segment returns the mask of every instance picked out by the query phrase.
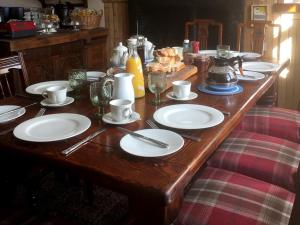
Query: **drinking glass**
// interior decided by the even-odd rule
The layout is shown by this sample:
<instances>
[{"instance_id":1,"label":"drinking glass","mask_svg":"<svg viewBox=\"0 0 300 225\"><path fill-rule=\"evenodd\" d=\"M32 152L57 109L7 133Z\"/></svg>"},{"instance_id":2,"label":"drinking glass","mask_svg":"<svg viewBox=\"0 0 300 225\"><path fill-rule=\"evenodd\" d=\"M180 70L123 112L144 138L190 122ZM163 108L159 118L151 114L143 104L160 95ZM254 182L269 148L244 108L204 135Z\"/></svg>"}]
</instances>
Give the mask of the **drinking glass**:
<instances>
[{"instance_id":1,"label":"drinking glass","mask_svg":"<svg viewBox=\"0 0 300 225\"><path fill-rule=\"evenodd\" d=\"M94 106L98 107L98 112L94 114L96 118L101 119L104 113L104 107L107 106L112 97L112 87L111 83L107 83L105 86L103 83L104 82L94 82L90 84L90 99L93 105Z\"/></svg>"},{"instance_id":2,"label":"drinking glass","mask_svg":"<svg viewBox=\"0 0 300 225\"><path fill-rule=\"evenodd\" d=\"M217 45L217 57L228 58L230 57L230 46L228 45Z\"/></svg>"},{"instance_id":3,"label":"drinking glass","mask_svg":"<svg viewBox=\"0 0 300 225\"><path fill-rule=\"evenodd\" d=\"M81 90L86 83L87 81L87 77L86 70L82 69L72 69L72 70L68 72L68 76L69 82L70 87L74 90L74 98L76 99L80 99L81 97L80 93L81 91Z\"/></svg>"},{"instance_id":4,"label":"drinking glass","mask_svg":"<svg viewBox=\"0 0 300 225\"><path fill-rule=\"evenodd\" d=\"M159 105L161 102L160 95L165 89L167 85L167 78L166 73L158 71L159 72L152 72L148 73L148 87L151 92L155 94L155 99L151 102L155 105Z\"/></svg>"}]
</instances>

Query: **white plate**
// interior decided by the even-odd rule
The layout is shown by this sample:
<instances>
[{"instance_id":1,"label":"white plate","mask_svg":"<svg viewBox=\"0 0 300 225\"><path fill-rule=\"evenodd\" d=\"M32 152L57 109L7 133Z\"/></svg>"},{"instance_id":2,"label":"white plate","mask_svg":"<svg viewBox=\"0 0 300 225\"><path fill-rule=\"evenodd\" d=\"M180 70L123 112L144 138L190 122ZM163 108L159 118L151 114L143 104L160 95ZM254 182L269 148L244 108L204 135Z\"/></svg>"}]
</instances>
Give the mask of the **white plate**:
<instances>
[{"instance_id":1,"label":"white plate","mask_svg":"<svg viewBox=\"0 0 300 225\"><path fill-rule=\"evenodd\" d=\"M260 80L266 77L265 76L264 74L252 71L244 71L244 75L245 75L247 76L240 75L240 72L238 71L236 71L237 76L238 80L247 81L255 81ZM247 77L248 76L250 77Z\"/></svg>"},{"instance_id":2,"label":"white plate","mask_svg":"<svg viewBox=\"0 0 300 225\"><path fill-rule=\"evenodd\" d=\"M173 128L182 129L200 129L207 128L215 126L219 124L224 120L224 116L222 112L214 108L202 105L188 104L180 104L176 105L172 105L164 107L159 109L154 113L153 118L159 123L165 126Z\"/></svg>"},{"instance_id":3,"label":"white plate","mask_svg":"<svg viewBox=\"0 0 300 225\"><path fill-rule=\"evenodd\" d=\"M61 113L59 114L53 114L34 118L26 121L20 124L15 128L13 132L15 137L22 140L34 142L48 142L62 140L70 138L80 134L87 130L90 127L91 123L90 119L87 117L82 115L69 113Z\"/></svg>"},{"instance_id":4,"label":"white plate","mask_svg":"<svg viewBox=\"0 0 300 225\"><path fill-rule=\"evenodd\" d=\"M98 71L87 71L87 80L90 81L96 81L100 79L101 78L105 77L106 75L106 73Z\"/></svg>"},{"instance_id":5,"label":"white plate","mask_svg":"<svg viewBox=\"0 0 300 225\"><path fill-rule=\"evenodd\" d=\"M242 66L244 70L246 70L258 72L272 72L276 71L279 67L279 65L267 62L243 62Z\"/></svg>"},{"instance_id":6,"label":"white plate","mask_svg":"<svg viewBox=\"0 0 300 225\"><path fill-rule=\"evenodd\" d=\"M140 116L139 113L135 112L133 112L131 116L127 119L122 121L118 121L118 122L113 120L111 114L112 113L108 113L104 115L103 114L102 120L107 123L112 124L122 125L123 124L128 124L134 122L138 120L140 120Z\"/></svg>"},{"instance_id":7,"label":"white plate","mask_svg":"<svg viewBox=\"0 0 300 225\"><path fill-rule=\"evenodd\" d=\"M239 54L242 58L251 60L252 59L256 59L261 57L261 54L253 52L240 52Z\"/></svg>"},{"instance_id":8,"label":"white plate","mask_svg":"<svg viewBox=\"0 0 300 225\"><path fill-rule=\"evenodd\" d=\"M217 55L217 50L200 50L199 53L201 55L211 56L216 57ZM239 52L235 51L230 51L230 57L235 57L239 55Z\"/></svg>"},{"instance_id":9,"label":"white plate","mask_svg":"<svg viewBox=\"0 0 300 225\"><path fill-rule=\"evenodd\" d=\"M4 123L15 119L21 116L26 112L25 108L20 108L19 110L13 111L10 113L5 114L1 116L0 117L0 123ZM21 106L13 105L2 105L4 106L0 106L0 114L17 108Z\"/></svg>"},{"instance_id":10,"label":"white plate","mask_svg":"<svg viewBox=\"0 0 300 225\"><path fill-rule=\"evenodd\" d=\"M174 100L183 101L192 100L198 97L198 94L194 92L190 92L190 95L188 97L182 98L177 98L174 94L173 92L168 92L166 95L166 97Z\"/></svg>"},{"instance_id":11,"label":"white plate","mask_svg":"<svg viewBox=\"0 0 300 225\"><path fill-rule=\"evenodd\" d=\"M45 99L40 102L42 106L51 107L60 107L68 105L74 102L74 98L70 97L67 97L65 101L65 102L57 104L49 103L47 99Z\"/></svg>"},{"instance_id":12,"label":"white plate","mask_svg":"<svg viewBox=\"0 0 300 225\"><path fill-rule=\"evenodd\" d=\"M26 88L26 92L32 94L36 94L40 95L48 88L52 86L54 86L58 85L67 87L67 92L72 91L72 89L69 85L69 81L64 80L61 80L57 81L50 81L38 83L31 85Z\"/></svg>"},{"instance_id":13,"label":"white plate","mask_svg":"<svg viewBox=\"0 0 300 225\"><path fill-rule=\"evenodd\" d=\"M121 139L120 144L121 148L128 153L136 156L147 157L158 157L168 155L173 153L181 149L184 144L184 139L178 134L174 132L168 130L160 129L144 129L135 132L140 134L169 144L169 148L162 148L149 142L143 140L133 136L129 134L126 135Z\"/></svg>"}]
</instances>

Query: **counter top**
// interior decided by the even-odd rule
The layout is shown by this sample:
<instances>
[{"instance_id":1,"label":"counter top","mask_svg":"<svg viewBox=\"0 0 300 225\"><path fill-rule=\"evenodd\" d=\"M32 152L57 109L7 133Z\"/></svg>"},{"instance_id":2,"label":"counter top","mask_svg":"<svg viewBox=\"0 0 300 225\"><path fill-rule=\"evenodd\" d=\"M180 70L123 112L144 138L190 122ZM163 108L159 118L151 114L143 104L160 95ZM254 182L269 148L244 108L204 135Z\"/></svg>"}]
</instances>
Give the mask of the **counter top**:
<instances>
[{"instance_id":1,"label":"counter top","mask_svg":"<svg viewBox=\"0 0 300 225\"><path fill-rule=\"evenodd\" d=\"M51 34L38 34L34 36L26 37L25 38L9 39L1 38L0 41L1 42L9 47L10 51L14 51L16 52L21 50L30 49L48 46L66 43L85 39L88 43L91 39L103 36L107 36L108 32L106 28L97 28L93 29L83 30L78 31L68 30L58 30L58 32Z\"/></svg>"}]
</instances>

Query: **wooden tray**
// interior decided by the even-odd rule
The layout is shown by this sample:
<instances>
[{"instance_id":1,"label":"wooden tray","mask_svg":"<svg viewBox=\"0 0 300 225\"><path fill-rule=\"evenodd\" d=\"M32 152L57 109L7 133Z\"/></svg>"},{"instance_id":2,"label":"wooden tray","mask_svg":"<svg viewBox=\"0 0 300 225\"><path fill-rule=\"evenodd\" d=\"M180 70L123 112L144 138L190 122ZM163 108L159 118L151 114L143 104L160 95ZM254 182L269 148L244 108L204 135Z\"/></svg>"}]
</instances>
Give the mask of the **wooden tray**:
<instances>
[{"instance_id":1,"label":"wooden tray","mask_svg":"<svg viewBox=\"0 0 300 225\"><path fill-rule=\"evenodd\" d=\"M186 65L183 69L177 72L172 72L174 73L167 74L167 88L165 89L170 89L168 88L172 87L172 82L178 80L185 80L192 76L196 74L197 72L198 71L196 66L192 65ZM148 79L147 77L147 73L146 72L144 76L145 86L148 87L147 83Z\"/></svg>"}]
</instances>

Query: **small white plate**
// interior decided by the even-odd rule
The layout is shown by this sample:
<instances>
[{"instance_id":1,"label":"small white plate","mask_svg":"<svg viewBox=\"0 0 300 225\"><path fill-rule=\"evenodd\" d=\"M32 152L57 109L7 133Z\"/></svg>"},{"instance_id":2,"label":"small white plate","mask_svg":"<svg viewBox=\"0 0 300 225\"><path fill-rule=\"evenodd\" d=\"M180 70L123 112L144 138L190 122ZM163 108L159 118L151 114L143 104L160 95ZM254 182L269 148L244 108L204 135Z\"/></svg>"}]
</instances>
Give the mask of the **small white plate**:
<instances>
[{"instance_id":1,"label":"small white plate","mask_svg":"<svg viewBox=\"0 0 300 225\"><path fill-rule=\"evenodd\" d=\"M174 94L174 92L168 92L166 95L166 97L174 100L183 101L192 100L198 97L198 94L194 92L190 92L190 95L188 97L182 98L177 98Z\"/></svg>"},{"instance_id":2,"label":"small white plate","mask_svg":"<svg viewBox=\"0 0 300 225\"><path fill-rule=\"evenodd\" d=\"M209 56L217 57L217 50L200 50L199 53L200 55L204 55ZM239 52L235 51L230 51L230 57L235 57L239 55Z\"/></svg>"},{"instance_id":3,"label":"small white plate","mask_svg":"<svg viewBox=\"0 0 300 225\"><path fill-rule=\"evenodd\" d=\"M260 80L264 78L265 78L265 75L264 74L252 71L244 71L244 75L246 76L241 75L239 71L236 71L237 76L238 80L247 81L255 81Z\"/></svg>"},{"instance_id":4,"label":"small white plate","mask_svg":"<svg viewBox=\"0 0 300 225\"><path fill-rule=\"evenodd\" d=\"M107 123L110 124L114 124L118 125L127 124L134 122L138 120L140 120L140 114L136 112L133 112L131 116L127 119L122 121L114 121L112 118L111 113L106 113L108 114L103 115L102 120Z\"/></svg>"},{"instance_id":5,"label":"small white plate","mask_svg":"<svg viewBox=\"0 0 300 225\"><path fill-rule=\"evenodd\" d=\"M49 103L47 99L42 100L40 103L42 106L51 107L60 107L68 105L74 102L74 98L70 97L67 97L65 101L65 102L57 104Z\"/></svg>"},{"instance_id":6,"label":"small white plate","mask_svg":"<svg viewBox=\"0 0 300 225\"><path fill-rule=\"evenodd\" d=\"M64 80L61 80L57 81L50 81L38 83L31 85L26 88L26 92L30 94L35 94L40 95L48 88L52 86L60 85L61 86L67 87L67 90L68 92L73 90L69 85L69 81Z\"/></svg>"},{"instance_id":7,"label":"small white plate","mask_svg":"<svg viewBox=\"0 0 300 225\"><path fill-rule=\"evenodd\" d=\"M91 123L90 119L87 117L79 114L67 113L60 113L58 114L52 114L44 116L33 118L24 122L20 124L14 129L13 133L16 138L26 141L35 142L49 142L63 140L76 136L84 132L90 127Z\"/></svg>"},{"instance_id":8,"label":"small white plate","mask_svg":"<svg viewBox=\"0 0 300 225\"><path fill-rule=\"evenodd\" d=\"M261 54L253 52L240 52L239 55L243 58L247 60L247 59L251 60L260 58L261 56Z\"/></svg>"},{"instance_id":9,"label":"small white plate","mask_svg":"<svg viewBox=\"0 0 300 225\"><path fill-rule=\"evenodd\" d=\"M154 120L159 123L165 126L178 129L202 129L211 127L215 126L219 124L224 121L224 116L222 112L214 108L202 105L190 104L179 104L175 105L171 105L158 109L153 115Z\"/></svg>"},{"instance_id":10,"label":"small white plate","mask_svg":"<svg viewBox=\"0 0 300 225\"><path fill-rule=\"evenodd\" d=\"M243 70L245 70L257 72L272 72L276 71L279 67L279 65L267 62L245 62L242 64Z\"/></svg>"},{"instance_id":11,"label":"small white plate","mask_svg":"<svg viewBox=\"0 0 300 225\"><path fill-rule=\"evenodd\" d=\"M0 123L5 123L15 119L21 116L26 112L25 108L20 108L19 110L13 111L10 113L5 114L1 116L0 117ZM4 106L0 106L0 114L17 108L21 106L13 105L2 105Z\"/></svg>"},{"instance_id":12,"label":"small white plate","mask_svg":"<svg viewBox=\"0 0 300 225\"><path fill-rule=\"evenodd\" d=\"M120 144L121 148L128 153L136 156L147 157L159 157L168 155L176 152L182 148L184 144L184 139L178 134L174 132L168 130L160 129L145 129L136 131L136 133L161 141L165 143L169 144L169 148L162 148L149 142L143 140L133 136L129 134L126 135L121 139Z\"/></svg>"},{"instance_id":13,"label":"small white plate","mask_svg":"<svg viewBox=\"0 0 300 225\"><path fill-rule=\"evenodd\" d=\"M102 78L106 76L106 73L98 71L87 71L87 80L90 81L97 81L101 78Z\"/></svg>"}]
</instances>

